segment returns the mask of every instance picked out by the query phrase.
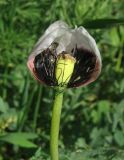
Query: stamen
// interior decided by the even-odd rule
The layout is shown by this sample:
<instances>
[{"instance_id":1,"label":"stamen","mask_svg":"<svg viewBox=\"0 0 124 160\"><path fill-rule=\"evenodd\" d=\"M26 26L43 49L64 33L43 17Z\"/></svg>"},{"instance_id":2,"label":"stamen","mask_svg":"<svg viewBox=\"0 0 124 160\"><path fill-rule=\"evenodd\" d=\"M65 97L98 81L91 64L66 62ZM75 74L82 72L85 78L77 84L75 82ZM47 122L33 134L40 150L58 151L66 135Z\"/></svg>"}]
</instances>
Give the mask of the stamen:
<instances>
[{"instance_id":1,"label":"stamen","mask_svg":"<svg viewBox=\"0 0 124 160\"><path fill-rule=\"evenodd\" d=\"M49 48L48 48L36 56L34 61L35 71L38 77L41 81L46 82L44 83L50 86L55 86L57 83L55 76L55 68L56 64L57 56L53 54Z\"/></svg>"},{"instance_id":2,"label":"stamen","mask_svg":"<svg viewBox=\"0 0 124 160\"><path fill-rule=\"evenodd\" d=\"M96 62L96 58L95 54L90 51L83 48L78 49L76 45L75 49L76 48L74 56L76 58L76 62L72 76L68 84L68 87L75 87L86 82L89 78L90 79L91 76L95 68Z\"/></svg>"}]
</instances>

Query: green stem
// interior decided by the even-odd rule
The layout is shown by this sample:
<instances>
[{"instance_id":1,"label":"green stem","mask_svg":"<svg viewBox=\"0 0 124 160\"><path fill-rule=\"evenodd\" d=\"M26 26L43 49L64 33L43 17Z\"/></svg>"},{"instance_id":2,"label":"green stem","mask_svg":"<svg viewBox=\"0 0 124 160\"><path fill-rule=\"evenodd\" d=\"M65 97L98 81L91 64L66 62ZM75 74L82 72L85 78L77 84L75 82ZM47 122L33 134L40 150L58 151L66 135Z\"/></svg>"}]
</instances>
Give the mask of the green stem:
<instances>
[{"instance_id":1,"label":"green stem","mask_svg":"<svg viewBox=\"0 0 124 160\"><path fill-rule=\"evenodd\" d=\"M54 101L52 115L51 128L50 143L50 144L51 160L59 160L58 147L58 143L59 131L60 119L62 106L63 96L63 91L58 92L57 90L56 92Z\"/></svg>"}]
</instances>

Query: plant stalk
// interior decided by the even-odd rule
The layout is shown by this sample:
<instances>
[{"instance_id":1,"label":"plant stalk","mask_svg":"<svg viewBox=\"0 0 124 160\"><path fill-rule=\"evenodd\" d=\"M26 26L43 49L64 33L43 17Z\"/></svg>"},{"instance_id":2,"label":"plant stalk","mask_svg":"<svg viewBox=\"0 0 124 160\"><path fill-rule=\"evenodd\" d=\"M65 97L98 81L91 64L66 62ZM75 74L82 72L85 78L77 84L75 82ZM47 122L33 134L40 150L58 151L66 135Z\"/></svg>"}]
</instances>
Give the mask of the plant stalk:
<instances>
[{"instance_id":1,"label":"plant stalk","mask_svg":"<svg viewBox=\"0 0 124 160\"><path fill-rule=\"evenodd\" d=\"M63 98L63 91L56 91L55 96L54 102L53 105L52 117L51 126L50 142L50 148L51 156L51 160L59 160L58 144L59 132L60 121L61 113Z\"/></svg>"}]
</instances>

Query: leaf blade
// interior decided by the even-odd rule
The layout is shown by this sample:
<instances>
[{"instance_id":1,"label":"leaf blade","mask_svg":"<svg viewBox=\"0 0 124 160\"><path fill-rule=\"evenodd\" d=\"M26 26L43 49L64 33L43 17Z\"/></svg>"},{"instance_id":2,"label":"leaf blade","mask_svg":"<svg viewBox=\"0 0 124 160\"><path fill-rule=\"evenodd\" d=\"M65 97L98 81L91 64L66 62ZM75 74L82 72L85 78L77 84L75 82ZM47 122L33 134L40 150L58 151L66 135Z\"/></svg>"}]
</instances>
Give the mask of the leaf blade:
<instances>
[{"instance_id":1,"label":"leaf blade","mask_svg":"<svg viewBox=\"0 0 124 160\"><path fill-rule=\"evenodd\" d=\"M101 29L113 27L119 25L124 25L124 19L120 19L108 18L103 18L105 19L100 19L90 20L86 20L83 25L85 28L94 29Z\"/></svg>"},{"instance_id":2,"label":"leaf blade","mask_svg":"<svg viewBox=\"0 0 124 160\"><path fill-rule=\"evenodd\" d=\"M2 136L0 136L0 140L3 141L16 145L22 147L29 148L33 148L38 146L29 140L33 140L33 139L37 138L37 135L33 133L20 132L18 133L19 132L15 133L17 132L13 133L6 134Z\"/></svg>"}]
</instances>

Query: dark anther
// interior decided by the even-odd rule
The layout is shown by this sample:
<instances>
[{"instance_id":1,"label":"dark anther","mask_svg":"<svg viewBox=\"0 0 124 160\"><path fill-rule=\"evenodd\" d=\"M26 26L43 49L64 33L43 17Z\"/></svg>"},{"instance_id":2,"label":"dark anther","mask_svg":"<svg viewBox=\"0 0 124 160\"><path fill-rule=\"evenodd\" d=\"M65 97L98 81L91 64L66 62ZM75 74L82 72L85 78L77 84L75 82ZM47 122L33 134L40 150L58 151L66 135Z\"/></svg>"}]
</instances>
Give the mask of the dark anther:
<instances>
[{"instance_id":1,"label":"dark anther","mask_svg":"<svg viewBox=\"0 0 124 160\"><path fill-rule=\"evenodd\" d=\"M57 82L55 76L55 69L57 57L57 55L56 55L54 50L51 50L54 48L48 48L36 56L34 61L35 71L39 79L45 83L47 85L52 86L56 86L57 84Z\"/></svg>"},{"instance_id":2,"label":"dark anther","mask_svg":"<svg viewBox=\"0 0 124 160\"><path fill-rule=\"evenodd\" d=\"M34 63L35 69L35 71L37 75L37 77L47 85L50 86L56 86L60 85L62 86L65 84L58 84L58 83L55 76L55 72L57 60L60 55L64 58L66 53L65 51L64 51L58 55L57 56L56 49L58 47L58 43L54 42L50 45L50 47L43 51L35 57ZM73 48L72 53L72 55L76 60L73 73L68 84L68 87L75 87L84 83L85 83L91 78L92 74L94 71L96 63L96 57L94 53L90 51L83 48L78 48L77 45Z\"/></svg>"},{"instance_id":3,"label":"dark anther","mask_svg":"<svg viewBox=\"0 0 124 160\"><path fill-rule=\"evenodd\" d=\"M76 62L73 73L70 80L68 84L68 87L75 87L84 83L89 80L95 68L96 62L96 57L94 53L90 51L83 48L77 48L77 46L76 46L73 51L75 50L74 57L76 58Z\"/></svg>"}]
</instances>

